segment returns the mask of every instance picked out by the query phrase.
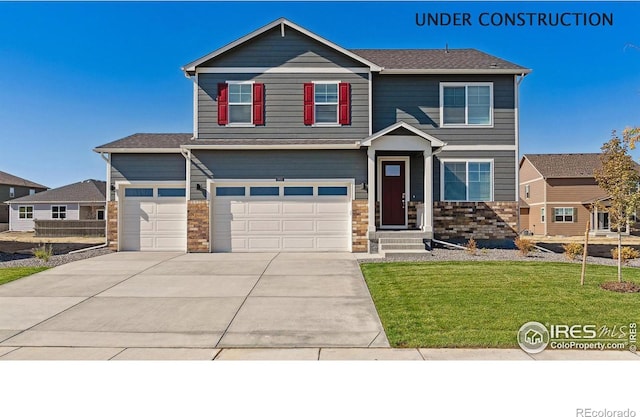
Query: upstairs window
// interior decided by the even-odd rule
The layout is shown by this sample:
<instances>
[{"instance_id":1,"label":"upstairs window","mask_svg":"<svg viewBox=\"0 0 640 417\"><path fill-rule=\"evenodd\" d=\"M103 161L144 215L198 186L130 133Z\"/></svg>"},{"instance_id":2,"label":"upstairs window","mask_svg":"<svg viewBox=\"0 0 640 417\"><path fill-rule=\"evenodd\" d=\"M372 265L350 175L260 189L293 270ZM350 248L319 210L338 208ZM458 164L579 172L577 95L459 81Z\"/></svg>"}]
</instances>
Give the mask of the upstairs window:
<instances>
[{"instance_id":1,"label":"upstairs window","mask_svg":"<svg viewBox=\"0 0 640 417\"><path fill-rule=\"evenodd\" d=\"M35 189L29 189L29 195L34 195L35 193Z\"/></svg>"},{"instance_id":2,"label":"upstairs window","mask_svg":"<svg viewBox=\"0 0 640 417\"><path fill-rule=\"evenodd\" d=\"M350 124L350 84L336 81L318 81L304 84L304 121L305 125L314 125L318 126L327 125L331 126L346 125Z\"/></svg>"},{"instance_id":3,"label":"upstairs window","mask_svg":"<svg viewBox=\"0 0 640 417\"><path fill-rule=\"evenodd\" d=\"M264 84L251 81L228 81L230 82L218 84L218 125L241 126L247 126L264 125Z\"/></svg>"},{"instance_id":4,"label":"upstairs window","mask_svg":"<svg viewBox=\"0 0 640 417\"><path fill-rule=\"evenodd\" d=\"M51 214L51 218L54 219L65 219L66 217L66 206L52 206L51 209L52 210Z\"/></svg>"},{"instance_id":5,"label":"upstairs window","mask_svg":"<svg viewBox=\"0 0 640 417\"><path fill-rule=\"evenodd\" d=\"M445 127L488 126L493 126L493 83L441 83L440 90L441 126Z\"/></svg>"},{"instance_id":6,"label":"upstairs window","mask_svg":"<svg viewBox=\"0 0 640 417\"><path fill-rule=\"evenodd\" d=\"M492 201L492 162L488 161L442 161L442 193L444 201Z\"/></svg>"},{"instance_id":7,"label":"upstairs window","mask_svg":"<svg viewBox=\"0 0 640 417\"><path fill-rule=\"evenodd\" d=\"M14 198L15 196L15 189L14 187L10 187L9 190L9 196L10 198Z\"/></svg>"}]
</instances>

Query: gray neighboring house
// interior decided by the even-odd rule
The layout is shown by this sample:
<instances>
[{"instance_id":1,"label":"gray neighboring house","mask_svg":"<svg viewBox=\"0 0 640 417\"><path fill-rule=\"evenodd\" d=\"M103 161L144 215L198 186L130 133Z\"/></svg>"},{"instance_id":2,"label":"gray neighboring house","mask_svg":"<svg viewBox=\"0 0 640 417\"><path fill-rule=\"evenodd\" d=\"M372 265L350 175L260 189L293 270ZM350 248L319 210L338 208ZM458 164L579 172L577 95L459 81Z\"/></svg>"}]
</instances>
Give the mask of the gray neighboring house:
<instances>
[{"instance_id":1,"label":"gray neighboring house","mask_svg":"<svg viewBox=\"0 0 640 417\"><path fill-rule=\"evenodd\" d=\"M0 224L8 223L9 219L9 206L4 202L7 200L25 196L47 190L48 187L10 174L2 171L0 171Z\"/></svg>"},{"instance_id":2,"label":"gray neighboring house","mask_svg":"<svg viewBox=\"0 0 640 417\"><path fill-rule=\"evenodd\" d=\"M113 249L130 250L207 252L252 251L342 251L365 252L383 241L387 250L399 243L420 249L428 239L513 239L518 229L518 88L529 69L474 49L347 49L281 18L182 67L193 84L194 133L173 134L139 133L94 148L108 164L107 239Z\"/></svg>"},{"instance_id":3,"label":"gray neighboring house","mask_svg":"<svg viewBox=\"0 0 640 417\"><path fill-rule=\"evenodd\" d=\"M6 202L10 207L9 226L11 231L32 231L35 227L34 220L105 220L106 182L90 179L42 192L10 200Z\"/></svg>"}]
</instances>

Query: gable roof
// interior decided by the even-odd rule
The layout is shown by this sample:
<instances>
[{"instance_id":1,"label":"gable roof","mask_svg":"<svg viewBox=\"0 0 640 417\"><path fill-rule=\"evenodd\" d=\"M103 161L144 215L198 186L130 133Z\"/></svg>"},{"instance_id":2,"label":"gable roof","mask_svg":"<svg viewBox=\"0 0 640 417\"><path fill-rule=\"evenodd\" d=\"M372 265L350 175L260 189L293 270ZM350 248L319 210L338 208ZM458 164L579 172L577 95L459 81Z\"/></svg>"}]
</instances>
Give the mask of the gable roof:
<instances>
[{"instance_id":1,"label":"gable roof","mask_svg":"<svg viewBox=\"0 0 640 417\"><path fill-rule=\"evenodd\" d=\"M47 189L48 187L13 175L2 171L0 171L0 184L14 186L22 186L32 188L36 188Z\"/></svg>"},{"instance_id":2,"label":"gable roof","mask_svg":"<svg viewBox=\"0 0 640 417\"><path fill-rule=\"evenodd\" d=\"M363 64L368 67L373 71L378 71L381 69L377 65L358 55L328 40L323 38L308 30L284 18L280 18L232 42L200 58L185 65L181 69L188 75L194 75L196 67L266 32L280 25L283 28L287 26L337 51Z\"/></svg>"},{"instance_id":3,"label":"gable roof","mask_svg":"<svg viewBox=\"0 0 640 417\"><path fill-rule=\"evenodd\" d=\"M523 161L525 157L544 178L590 178L594 177L594 171L601 166L600 153L576 153L574 154L529 154L523 155Z\"/></svg>"},{"instance_id":4,"label":"gable roof","mask_svg":"<svg viewBox=\"0 0 640 417\"><path fill-rule=\"evenodd\" d=\"M22 197L7 201L7 203L75 203L79 202L88 203L105 203L106 199L106 183L102 181L91 179L79 182L52 189L31 195Z\"/></svg>"},{"instance_id":5,"label":"gable roof","mask_svg":"<svg viewBox=\"0 0 640 417\"><path fill-rule=\"evenodd\" d=\"M354 53L371 61L383 67L382 73L469 73L480 74L485 73L524 74L531 73L529 69L475 49L450 49L350 49Z\"/></svg>"},{"instance_id":6,"label":"gable roof","mask_svg":"<svg viewBox=\"0 0 640 417\"><path fill-rule=\"evenodd\" d=\"M148 152L153 149L157 152L180 152L180 146L192 143L193 134L189 133L136 133L131 135L99 146L94 149L95 152L107 152L117 150L121 150L127 152L133 152L139 149L142 152Z\"/></svg>"},{"instance_id":7,"label":"gable roof","mask_svg":"<svg viewBox=\"0 0 640 417\"><path fill-rule=\"evenodd\" d=\"M414 127L403 121L400 121L386 128L381 130L370 136L364 139L361 144L363 146L371 146L372 142L381 137L397 130L405 130L412 134L422 138L430 142L432 147L442 147L447 144L438 139Z\"/></svg>"}]
</instances>

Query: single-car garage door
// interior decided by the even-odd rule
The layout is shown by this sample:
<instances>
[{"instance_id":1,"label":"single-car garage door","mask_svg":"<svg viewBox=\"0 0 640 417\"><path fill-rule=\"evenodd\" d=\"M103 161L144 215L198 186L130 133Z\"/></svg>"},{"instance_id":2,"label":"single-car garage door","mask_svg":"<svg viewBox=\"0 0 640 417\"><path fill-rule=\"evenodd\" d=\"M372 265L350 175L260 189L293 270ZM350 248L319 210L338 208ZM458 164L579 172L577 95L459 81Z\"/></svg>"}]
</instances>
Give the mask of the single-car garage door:
<instances>
[{"instance_id":1,"label":"single-car garage door","mask_svg":"<svg viewBox=\"0 0 640 417\"><path fill-rule=\"evenodd\" d=\"M341 185L293 184L288 182L282 185L246 184L227 183L214 185L212 192L213 209L212 213L213 243L213 251L218 252L317 251L351 251L351 193L349 184Z\"/></svg>"},{"instance_id":2,"label":"single-car garage door","mask_svg":"<svg viewBox=\"0 0 640 417\"><path fill-rule=\"evenodd\" d=\"M185 188L145 187L127 187L123 194L121 224L121 250L150 251L186 251L187 209L185 195Z\"/></svg>"}]
</instances>

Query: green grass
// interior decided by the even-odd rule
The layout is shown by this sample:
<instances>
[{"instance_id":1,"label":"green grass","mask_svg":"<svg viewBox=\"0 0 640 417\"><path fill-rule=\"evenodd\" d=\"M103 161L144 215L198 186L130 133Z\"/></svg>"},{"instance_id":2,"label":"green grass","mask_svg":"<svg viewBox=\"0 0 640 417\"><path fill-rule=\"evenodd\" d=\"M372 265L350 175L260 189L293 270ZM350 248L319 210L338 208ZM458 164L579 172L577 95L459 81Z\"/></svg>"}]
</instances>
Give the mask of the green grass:
<instances>
[{"instance_id":1,"label":"green grass","mask_svg":"<svg viewBox=\"0 0 640 417\"><path fill-rule=\"evenodd\" d=\"M15 267L11 268L0 268L0 285L10 282L29 275L43 271L49 268L46 267Z\"/></svg>"},{"instance_id":2,"label":"green grass","mask_svg":"<svg viewBox=\"0 0 640 417\"><path fill-rule=\"evenodd\" d=\"M616 280L615 267L588 265L585 286L580 287L580 265L566 263L485 261L477 262L370 263L361 265L363 272L391 345L398 347L517 347L516 334L521 325L529 321L536 321L546 324L566 324L627 325L631 322L640 322L640 293L624 294L599 289L601 282ZM627 281L640 282L640 269L624 268L623 279Z\"/></svg>"}]
</instances>

